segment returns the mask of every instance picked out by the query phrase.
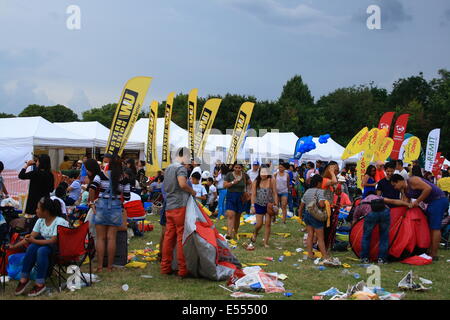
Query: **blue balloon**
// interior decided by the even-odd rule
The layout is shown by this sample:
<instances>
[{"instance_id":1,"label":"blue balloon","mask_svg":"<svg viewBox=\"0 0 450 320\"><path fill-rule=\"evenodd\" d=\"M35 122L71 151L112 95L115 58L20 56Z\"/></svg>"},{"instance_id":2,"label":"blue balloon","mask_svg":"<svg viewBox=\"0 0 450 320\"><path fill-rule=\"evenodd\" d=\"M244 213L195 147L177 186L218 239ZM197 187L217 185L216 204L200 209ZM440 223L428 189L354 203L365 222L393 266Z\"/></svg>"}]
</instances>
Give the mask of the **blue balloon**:
<instances>
[{"instance_id":1,"label":"blue balloon","mask_svg":"<svg viewBox=\"0 0 450 320\"><path fill-rule=\"evenodd\" d=\"M305 153L315 149L316 145L313 141L313 137L311 136L307 136L299 138L296 144L294 152L294 158L296 159L300 159L303 153Z\"/></svg>"},{"instance_id":2,"label":"blue balloon","mask_svg":"<svg viewBox=\"0 0 450 320\"><path fill-rule=\"evenodd\" d=\"M322 144L327 143L328 139L330 138L330 134L324 134L326 135L321 135L319 138L319 144L320 142Z\"/></svg>"}]
</instances>

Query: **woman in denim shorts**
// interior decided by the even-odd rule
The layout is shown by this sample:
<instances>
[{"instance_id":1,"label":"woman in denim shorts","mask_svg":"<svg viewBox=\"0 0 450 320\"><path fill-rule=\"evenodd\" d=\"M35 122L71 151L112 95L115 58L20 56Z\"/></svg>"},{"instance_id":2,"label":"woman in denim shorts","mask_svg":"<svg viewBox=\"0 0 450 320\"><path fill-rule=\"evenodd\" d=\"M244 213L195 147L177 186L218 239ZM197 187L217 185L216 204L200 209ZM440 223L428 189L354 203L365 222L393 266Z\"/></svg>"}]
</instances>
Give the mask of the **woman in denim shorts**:
<instances>
[{"instance_id":1,"label":"woman in denim shorts","mask_svg":"<svg viewBox=\"0 0 450 320\"><path fill-rule=\"evenodd\" d=\"M249 209L249 201L243 201L243 196L247 188L251 186L251 181L246 173L242 171L242 164L235 163L231 172L226 175L223 187L227 189L226 200L226 211L228 222L227 239L235 238L240 224L240 217L242 213Z\"/></svg>"},{"instance_id":2,"label":"woman in denim shorts","mask_svg":"<svg viewBox=\"0 0 450 320\"><path fill-rule=\"evenodd\" d=\"M123 210L122 201L126 201L130 200L130 183L128 179L124 177L122 164L118 158L113 158L110 163L108 172L102 172L97 162L93 159L87 160L86 167L88 176L91 182L89 186L89 207L93 209L94 213L94 221L96 229L97 272L102 272L105 249L107 247L108 259L107 267L109 272L113 270L112 266L114 259L116 248L116 235L118 227L122 226L122 214Z\"/></svg>"}]
</instances>

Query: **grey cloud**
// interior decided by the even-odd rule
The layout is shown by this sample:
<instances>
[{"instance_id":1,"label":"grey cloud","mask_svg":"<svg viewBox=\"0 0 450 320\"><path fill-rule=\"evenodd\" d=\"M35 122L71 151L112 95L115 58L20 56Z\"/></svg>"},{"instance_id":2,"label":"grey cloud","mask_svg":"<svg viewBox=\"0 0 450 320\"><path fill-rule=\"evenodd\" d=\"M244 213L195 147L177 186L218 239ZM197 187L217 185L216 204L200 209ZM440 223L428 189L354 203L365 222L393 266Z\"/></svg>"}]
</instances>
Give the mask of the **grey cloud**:
<instances>
[{"instance_id":1,"label":"grey cloud","mask_svg":"<svg viewBox=\"0 0 450 320\"><path fill-rule=\"evenodd\" d=\"M10 113L14 114L18 114L26 107L30 104L52 105L56 103L50 100L44 91L38 89L37 85L34 82L25 80L18 80L14 87L6 88L4 84L3 87L0 83L0 112Z\"/></svg>"},{"instance_id":2,"label":"grey cloud","mask_svg":"<svg viewBox=\"0 0 450 320\"><path fill-rule=\"evenodd\" d=\"M448 9L444 12L443 19L441 23L441 27L442 26L450 25L450 8Z\"/></svg>"},{"instance_id":3,"label":"grey cloud","mask_svg":"<svg viewBox=\"0 0 450 320\"><path fill-rule=\"evenodd\" d=\"M82 111L84 111L91 108L91 105L87 96L83 90L78 88L79 89L75 89L72 96L67 103L67 107L71 108L74 112L78 113L78 115L81 115Z\"/></svg>"},{"instance_id":4,"label":"grey cloud","mask_svg":"<svg viewBox=\"0 0 450 320\"><path fill-rule=\"evenodd\" d=\"M291 7L286 6L282 1L276 0L230 0L226 1L222 0L221 2L235 9L251 15L263 22L282 27L295 31L324 34L333 34L340 33L338 26L346 19L340 17L329 15L324 12L305 4L301 4Z\"/></svg>"}]
</instances>

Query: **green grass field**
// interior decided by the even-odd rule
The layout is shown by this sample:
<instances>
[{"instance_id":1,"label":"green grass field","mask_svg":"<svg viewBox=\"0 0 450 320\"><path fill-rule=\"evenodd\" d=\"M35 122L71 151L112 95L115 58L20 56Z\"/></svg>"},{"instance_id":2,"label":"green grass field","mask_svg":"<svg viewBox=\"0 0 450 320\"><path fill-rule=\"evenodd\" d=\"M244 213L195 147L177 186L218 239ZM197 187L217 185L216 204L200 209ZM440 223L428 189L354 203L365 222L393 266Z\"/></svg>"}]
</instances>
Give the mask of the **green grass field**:
<instances>
[{"instance_id":1,"label":"green grass field","mask_svg":"<svg viewBox=\"0 0 450 320\"><path fill-rule=\"evenodd\" d=\"M312 296L331 287L335 287L345 292L348 285L352 285L361 280L367 280L366 269L356 266L359 262L352 260L356 258L352 251L334 254L343 262L351 265L350 271L359 273L362 277L357 281L352 275L342 275L343 268L328 268L320 272L311 261L297 261L303 257L303 253L296 253L295 249L303 246L301 226L296 220L289 220L286 225L279 223L274 224L272 228L271 248L265 249L262 245L262 233L260 233L255 251L246 251L241 244L248 239L239 239L237 248L232 251L240 259L241 263L268 263L262 267L265 271L283 273L289 277L283 281L286 291L294 294L290 298L279 293L263 294L265 299L275 299L288 300L296 299L311 300ZM49 299L53 300L66 299L72 300L85 299L91 300L96 299L114 300L119 299L139 300L148 299L164 299L171 300L176 299L191 300L214 299L234 299L229 296L229 292L218 286L225 285L227 281L215 282L203 279L181 279L176 276L160 275L158 262L149 262L145 269L128 269L118 270L112 273L103 272L99 275L102 280L90 287L86 287L74 292L66 290L60 293L53 289L51 295L46 294L36 298L29 298L25 296L16 297L12 294L18 282L14 281L7 283L6 290L0 299ZM440 260L430 265L424 266L412 266L399 263L393 263L381 266L381 286L390 292L400 292L397 288L397 284L409 270L413 270L414 274L433 281L432 289L424 292L407 292L405 299L411 300L450 299L450 277L449 268L450 250L439 250ZM155 249L160 237L160 228L157 217L151 215L149 219L155 227L152 232L146 232L144 237L135 237L130 241L129 250L147 248L146 243L152 241L153 245L148 247ZM285 258L283 262L278 262L278 258L286 249L296 254ZM239 232L252 232L254 226L246 224L240 228ZM220 233L226 233L221 229L225 224L225 220L220 220L216 224ZM286 238L274 235L276 232L292 234ZM128 284L129 291L122 291L122 284ZM274 262L264 260L264 257L274 257ZM141 275L150 275L154 278L142 278Z\"/></svg>"}]
</instances>

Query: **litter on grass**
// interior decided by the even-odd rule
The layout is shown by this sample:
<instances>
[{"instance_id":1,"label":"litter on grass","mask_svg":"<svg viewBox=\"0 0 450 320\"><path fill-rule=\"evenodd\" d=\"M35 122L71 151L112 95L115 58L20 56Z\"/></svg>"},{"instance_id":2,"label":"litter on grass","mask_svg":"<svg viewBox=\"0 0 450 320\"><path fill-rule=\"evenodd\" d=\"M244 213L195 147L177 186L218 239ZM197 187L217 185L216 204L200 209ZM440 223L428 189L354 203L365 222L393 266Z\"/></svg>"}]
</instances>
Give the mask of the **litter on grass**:
<instances>
[{"instance_id":1,"label":"litter on grass","mask_svg":"<svg viewBox=\"0 0 450 320\"><path fill-rule=\"evenodd\" d=\"M229 295L234 298L261 298L264 296L262 295L258 295L249 293L239 292L235 292Z\"/></svg>"},{"instance_id":2,"label":"litter on grass","mask_svg":"<svg viewBox=\"0 0 450 320\"><path fill-rule=\"evenodd\" d=\"M412 270L407 273L405 277L402 278L398 284L398 288L404 290L423 291L431 289L431 287L427 287L423 286L423 282L418 284L414 282L414 276Z\"/></svg>"},{"instance_id":3,"label":"litter on grass","mask_svg":"<svg viewBox=\"0 0 450 320\"><path fill-rule=\"evenodd\" d=\"M139 268L143 269L146 268L147 264L147 263L135 261L133 261L125 265L126 268Z\"/></svg>"},{"instance_id":4,"label":"litter on grass","mask_svg":"<svg viewBox=\"0 0 450 320\"><path fill-rule=\"evenodd\" d=\"M249 267L242 269L242 272L236 273L230 278L227 284L235 291L246 291L255 292L253 291L270 293L279 292L285 292L284 286L283 282L279 281L277 273L270 273L264 272L258 265L253 267Z\"/></svg>"},{"instance_id":5,"label":"litter on grass","mask_svg":"<svg viewBox=\"0 0 450 320\"><path fill-rule=\"evenodd\" d=\"M386 291L382 288L371 288L367 287L365 281L359 281L356 285L350 286L349 284L346 294L333 287L323 292L317 294L317 296L313 296L313 300L322 300L326 297L332 297L328 300L400 300L404 298L405 294L403 293L391 293ZM321 296L323 298L317 298Z\"/></svg>"},{"instance_id":6,"label":"litter on grass","mask_svg":"<svg viewBox=\"0 0 450 320\"><path fill-rule=\"evenodd\" d=\"M280 280L284 280L288 278L289 277L285 274L278 274L278 279Z\"/></svg>"}]
</instances>

